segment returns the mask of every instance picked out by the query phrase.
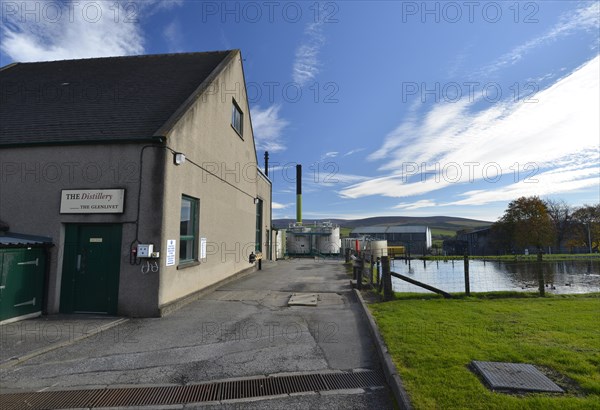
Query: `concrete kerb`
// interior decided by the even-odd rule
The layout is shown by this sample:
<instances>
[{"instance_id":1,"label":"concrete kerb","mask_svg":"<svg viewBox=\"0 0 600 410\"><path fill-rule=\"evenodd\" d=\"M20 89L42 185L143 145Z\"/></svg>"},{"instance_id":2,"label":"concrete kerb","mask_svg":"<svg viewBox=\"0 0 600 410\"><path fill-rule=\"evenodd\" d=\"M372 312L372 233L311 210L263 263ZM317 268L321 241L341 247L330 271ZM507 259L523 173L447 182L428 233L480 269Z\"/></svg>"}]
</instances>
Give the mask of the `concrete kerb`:
<instances>
[{"instance_id":1,"label":"concrete kerb","mask_svg":"<svg viewBox=\"0 0 600 410\"><path fill-rule=\"evenodd\" d=\"M369 327L377 348L377 352L379 356L386 379L393 393L398 404L401 409L410 410L412 409L409 397L404 387L400 376L384 341L379 331L378 327L365 302L359 290L353 289L358 299L369 324Z\"/></svg>"},{"instance_id":2,"label":"concrete kerb","mask_svg":"<svg viewBox=\"0 0 600 410\"><path fill-rule=\"evenodd\" d=\"M49 345L49 346L35 350L31 352L18 357L14 357L5 362L0 364L0 369L11 367L31 359L35 357L60 348L71 345L85 339L124 323L130 319L125 318L121 318L94 329L81 336L65 341Z\"/></svg>"}]
</instances>

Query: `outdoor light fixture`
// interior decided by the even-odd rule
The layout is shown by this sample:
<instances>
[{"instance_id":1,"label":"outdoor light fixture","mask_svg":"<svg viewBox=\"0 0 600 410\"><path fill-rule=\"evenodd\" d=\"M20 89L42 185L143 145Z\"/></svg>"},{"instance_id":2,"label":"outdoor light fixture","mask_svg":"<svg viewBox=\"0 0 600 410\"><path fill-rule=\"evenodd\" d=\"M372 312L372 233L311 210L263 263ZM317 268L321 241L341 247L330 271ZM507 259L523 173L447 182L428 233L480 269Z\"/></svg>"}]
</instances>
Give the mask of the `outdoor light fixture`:
<instances>
[{"instance_id":1,"label":"outdoor light fixture","mask_svg":"<svg viewBox=\"0 0 600 410\"><path fill-rule=\"evenodd\" d=\"M254 204L257 204L259 200L259 198L254 198Z\"/></svg>"},{"instance_id":2,"label":"outdoor light fixture","mask_svg":"<svg viewBox=\"0 0 600 410\"><path fill-rule=\"evenodd\" d=\"M175 165L182 165L185 161L186 159L185 154L176 152L174 154L174 161Z\"/></svg>"}]
</instances>

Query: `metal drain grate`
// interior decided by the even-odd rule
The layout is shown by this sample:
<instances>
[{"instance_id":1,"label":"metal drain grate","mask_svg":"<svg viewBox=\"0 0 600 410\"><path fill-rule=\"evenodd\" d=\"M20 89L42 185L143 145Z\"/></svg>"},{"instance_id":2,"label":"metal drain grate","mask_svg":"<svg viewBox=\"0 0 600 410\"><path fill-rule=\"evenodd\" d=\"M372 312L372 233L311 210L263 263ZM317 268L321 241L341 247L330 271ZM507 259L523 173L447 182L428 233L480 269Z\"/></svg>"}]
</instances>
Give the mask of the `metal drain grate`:
<instances>
[{"instance_id":1,"label":"metal drain grate","mask_svg":"<svg viewBox=\"0 0 600 410\"><path fill-rule=\"evenodd\" d=\"M22 409L50 409L149 406L208 402L281 395L306 392L313 392L360 388L379 387L385 384L384 378L380 372L368 370L345 373L341 372L262 377L178 386L148 387L56 391L51 392L0 394L0 406L3 410Z\"/></svg>"}]
</instances>

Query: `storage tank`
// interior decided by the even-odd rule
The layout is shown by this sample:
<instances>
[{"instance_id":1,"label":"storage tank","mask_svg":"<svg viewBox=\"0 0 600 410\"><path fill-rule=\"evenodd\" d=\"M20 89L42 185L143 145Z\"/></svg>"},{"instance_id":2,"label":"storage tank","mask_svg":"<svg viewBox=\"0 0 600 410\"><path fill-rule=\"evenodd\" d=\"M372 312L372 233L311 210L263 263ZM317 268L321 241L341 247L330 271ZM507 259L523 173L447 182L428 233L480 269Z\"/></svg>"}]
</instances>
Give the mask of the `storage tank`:
<instances>
[{"instance_id":1,"label":"storage tank","mask_svg":"<svg viewBox=\"0 0 600 410\"><path fill-rule=\"evenodd\" d=\"M329 227L330 233L329 235L321 235L317 237L317 248L320 254L339 254L341 246L340 232L339 227Z\"/></svg>"},{"instance_id":2,"label":"storage tank","mask_svg":"<svg viewBox=\"0 0 600 410\"><path fill-rule=\"evenodd\" d=\"M310 239L310 235L305 235L288 232L287 237L287 248L288 254L292 255L297 254L308 254L311 252Z\"/></svg>"},{"instance_id":3,"label":"storage tank","mask_svg":"<svg viewBox=\"0 0 600 410\"><path fill-rule=\"evenodd\" d=\"M388 245L387 240L372 240L367 243L368 248L373 256L376 257L388 256Z\"/></svg>"},{"instance_id":4,"label":"storage tank","mask_svg":"<svg viewBox=\"0 0 600 410\"><path fill-rule=\"evenodd\" d=\"M278 230L277 232L276 247L276 259L283 259L287 253L286 246L286 231L284 230Z\"/></svg>"}]
</instances>

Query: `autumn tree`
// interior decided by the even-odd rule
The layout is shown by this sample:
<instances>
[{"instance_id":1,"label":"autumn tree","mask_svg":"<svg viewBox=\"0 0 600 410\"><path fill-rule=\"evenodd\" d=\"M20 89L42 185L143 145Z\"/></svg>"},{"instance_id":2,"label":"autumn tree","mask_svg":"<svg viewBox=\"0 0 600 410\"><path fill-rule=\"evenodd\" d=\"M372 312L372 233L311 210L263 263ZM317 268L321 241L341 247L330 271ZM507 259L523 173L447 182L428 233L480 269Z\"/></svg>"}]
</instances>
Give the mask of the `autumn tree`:
<instances>
[{"instance_id":1,"label":"autumn tree","mask_svg":"<svg viewBox=\"0 0 600 410\"><path fill-rule=\"evenodd\" d=\"M523 248L531 245L541 249L546 246L552 245L554 238L554 229L552 221L548 214L548 210L545 202L535 195L531 197L522 197L510 202L503 215L498 222L502 230L507 233L517 247Z\"/></svg>"},{"instance_id":2,"label":"autumn tree","mask_svg":"<svg viewBox=\"0 0 600 410\"><path fill-rule=\"evenodd\" d=\"M598 250L598 243L600 240L600 203L595 205L584 205L576 209L573 213L573 219L576 223L577 228L575 236L579 243L586 244L589 249L591 240L591 248Z\"/></svg>"},{"instance_id":3,"label":"autumn tree","mask_svg":"<svg viewBox=\"0 0 600 410\"><path fill-rule=\"evenodd\" d=\"M552 221L554 229L556 249L560 249L561 246L573 230L574 226L573 215L573 209L563 200L553 200L549 199L544 201L547 209L548 215Z\"/></svg>"}]
</instances>

